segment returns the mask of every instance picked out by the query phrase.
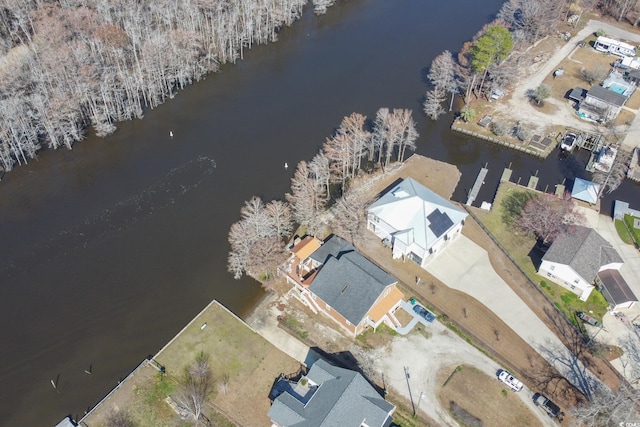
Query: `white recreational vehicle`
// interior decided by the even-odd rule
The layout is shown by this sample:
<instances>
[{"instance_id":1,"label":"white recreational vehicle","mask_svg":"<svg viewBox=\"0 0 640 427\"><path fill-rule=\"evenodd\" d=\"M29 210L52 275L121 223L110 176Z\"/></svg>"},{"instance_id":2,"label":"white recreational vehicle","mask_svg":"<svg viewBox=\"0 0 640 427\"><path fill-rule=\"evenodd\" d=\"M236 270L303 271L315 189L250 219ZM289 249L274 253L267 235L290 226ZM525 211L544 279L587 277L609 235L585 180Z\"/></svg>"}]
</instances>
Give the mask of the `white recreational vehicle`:
<instances>
[{"instance_id":1,"label":"white recreational vehicle","mask_svg":"<svg viewBox=\"0 0 640 427\"><path fill-rule=\"evenodd\" d=\"M634 57L636 54L636 47L632 45L602 36L598 37L594 43L594 48L599 51L613 54L619 56L625 57L629 56Z\"/></svg>"}]
</instances>

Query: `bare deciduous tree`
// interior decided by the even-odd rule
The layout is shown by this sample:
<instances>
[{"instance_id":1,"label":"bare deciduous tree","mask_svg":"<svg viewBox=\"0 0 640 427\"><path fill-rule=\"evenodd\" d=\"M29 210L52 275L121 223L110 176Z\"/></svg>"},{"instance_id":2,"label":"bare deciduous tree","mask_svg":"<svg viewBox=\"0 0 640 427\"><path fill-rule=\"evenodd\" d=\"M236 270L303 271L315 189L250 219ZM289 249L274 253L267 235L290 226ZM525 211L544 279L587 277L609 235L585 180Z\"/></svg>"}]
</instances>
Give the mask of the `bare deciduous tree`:
<instances>
[{"instance_id":1,"label":"bare deciduous tree","mask_svg":"<svg viewBox=\"0 0 640 427\"><path fill-rule=\"evenodd\" d=\"M449 111L451 111L453 103L454 97L458 90L458 84L455 73L456 67L453 57L450 51L446 50L445 51L433 59L427 76L436 90L445 92L450 94L451 98L450 99Z\"/></svg>"},{"instance_id":2,"label":"bare deciduous tree","mask_svg":"<svg viewBox=\"0 0 640 427\"><path fill-rule=\"evenodd\" d=\"M110 413L107 417L105 423L105 427L135 427L136 425L131 415L128 411L124 410L119 410Z\"/></svg>"},{"instance_id":3,"label":"bare deciduous tree","mask_svg":"<svg viewBox=\"0 0 640 427\"><path fill-rule=\"evenodd\" d=\"M232 225L229 232L228 239L231 246L227 264L229 271L234 274L234 278L239 279L245 272L257 278L269 279L273 276L277 268L284 260L284 248L283 237L288 236L292 228L291 209L287 203L280 201L272 201L266 207L259 197L253 197L241 208L241 219ZM268 286L268 280L262 284Z\"/></svg>"},{"instance_id":4,"label":"bare deciduous tree","mask_svg":"<svg viewBox=\"0 0 640 427\"><path fill-rule=\"evenodd\" d=\"M544 194L532 198L526 202L518 223L519 227L525 232L535 235L540 241L546 244L552 243L559 234L571 232L572 226L583 223L584 217L576 208L574 202L569 199L563 199L550 195Z\"/></svg>"},{"instance_id":5,"label":"bare deciduous tree","mask_svg":"<svg viewBox=\"0 0 640 427\"><path fill-rule=\"evenodd\" d=\"M210 366L209 357L205 352L200 352L193 363L185 368L181 385L181 389L178 399L181 405L185 407L193 418L195 426L206 424L200 420L206 400L213 390L214 385L213 374Z\"/></svg>"},{"instance_id":6,"label":"bare deciduous tree","mask_svg":"<svg viewBox=\"0 0 640 427\"><path fill-rule=\"evenodd\" d=\"M302 161L298 165L291 182L291 193L287 193L285 196L292 208L294 218L299 224L306 225L310 234L314 234L320 231L322 226L320 214L324 209L326 205L326 188L313 178L306 162Z\"/></svg>"},{"instance_id":7,"label":"bare deciduous tree","mask_svg":"<svg viewBox=\"0 0 640 427\"><path fill-rule=\"evenodd\" d=\"M570 410L579 425L589 427L614 426L630 424L636 422L640 419L640 391L624 384L617 390L611 390L602 385L592 392L588 401Z\"/></svg>"},{"instance_id":8,"label":"bare deciduous tree","mask_svg":"<svg viewBox=\"0 0 640 427\"><path fill-rule=\"evenodd\" d=\"M363 230L366 224L366 207L369 199L366 191L352 187L343 193L342 197L337 201L333 208L334 213L333 218L332 225L338 233L345 236L349 236L351 243L356 244L356 240L360 237Z\"/></svg>"},{"instance_id":9,"label":"bare deciduous tree","mask_svg":"<svg viewBox=\"0 0 640 427\"><path fill-rule=\"evenodd\" d=\"M497 16L506 22L511 28L517 38L523 39L531 43L535 42L540 38L555 32L557 25L568 2L567 0L508 0L503 5Z\"/></svg>"},{"instance_id":10,"label":"bare deciduous tree","mask_svg":"<svg viewBox=\"0 0 640 427\"><path fill-rule=\"evenodd\" d=\"M628 170L632 154L631 152L624 150L619 150L613 163L609 171L604 171L596 170L593 175L593 182L601 185L601 188L599 196L601 196L605 193L611 193L620 186L626 177Z\"/></svg>"},{"instance_id":11,"label":"bare deciduous tree","mask_svg":"<svg viewBox=\"0 0 640 427\"><path fill-rule=\"evenodd\" d=\"M442 103L445 99L445 95L443 91L434 90L427 91L425 96L425 100L423 104L423 110L426 115L433 120L437 120L441 115L445 114L445 110L442 106Z\"/></svg>"}]
</instances>

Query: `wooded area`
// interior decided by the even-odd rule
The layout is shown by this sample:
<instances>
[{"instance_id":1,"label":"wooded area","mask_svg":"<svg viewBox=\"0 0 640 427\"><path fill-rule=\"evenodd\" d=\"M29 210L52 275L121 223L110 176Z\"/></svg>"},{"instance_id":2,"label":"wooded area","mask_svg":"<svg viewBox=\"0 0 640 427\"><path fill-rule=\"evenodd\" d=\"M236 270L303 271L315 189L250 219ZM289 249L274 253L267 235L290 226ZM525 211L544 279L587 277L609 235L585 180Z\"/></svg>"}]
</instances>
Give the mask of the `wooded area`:
<instances>
[{"instance_id":1,"label":"wooded area","mask_svg":"<svg viewBox=\"0 0 640 427\"><path fill-rule=\"evenodd\" d=\"M300 161L291 181L291 191L285 195L286 202L276 200L265 204L258 196L247 201L241 211L241 219L232 225L228 237L231 247L228 259L228 269L237 280L245 273L259 280L268 288L278 268L288 256L285 245L295 224L302 226L309 235L320 235L329 228L354 241L366 222L365 208L372 195L358 188L352 188L350 184L354 178L364 172L386 167L394 161L403 161L407 150L415 151L418 134L411 110L380 108L372 121L362 114L355 113L343 118L342 122L333 135L327 139L318 153L310 162Z\"/></svg>"},{"instance_id":2,"label":"wooded area","mask_svg":"<svg viewBox=\"0 0 640 427\"><path fill-rule=\"evenodd\" d=\"M528 48L546 36L557 34L561 25L576 25L585 12L598 11L604 16L610 16L619 21L626 20L635 26L640 23L640 1L636 0L506 0L494 20L479 31L472 41L465 43L455 57L447 50L433 59L427 76L431 84L424 97L423 110L429 118L436 120L445 113L442 103L449 98L449 112L455 94L461 95L467 108L464 113L467 118L473 113L468 106L471 96L489 98L493 90L502 89L514 83L525 61ZM539 103L544 98L539 91L534 99ZM585 80L602 80L598 75Z\"/></svg>"},{"instance_id":3,"label":"wooded area","mask_svg":"<svg viewBox=\"0 0 640 427\"><path fill-rule=\"evenodd\" d=\"M35 157L38 150L45 144L54 149L63 146L71 149L73 144L83 138L89 125L93 126L98 136L105 136L113 132L118 121L142 117L146 108L154 108L172 96L176 91L218 69L219 65L242 58L246 48L276 40L279 28L287 26L300 17L307 0L61 0L0 0L0 167L7 171ZM313 0L316 13L323 13L335 0Z\"/></svg>"}]
</instances>

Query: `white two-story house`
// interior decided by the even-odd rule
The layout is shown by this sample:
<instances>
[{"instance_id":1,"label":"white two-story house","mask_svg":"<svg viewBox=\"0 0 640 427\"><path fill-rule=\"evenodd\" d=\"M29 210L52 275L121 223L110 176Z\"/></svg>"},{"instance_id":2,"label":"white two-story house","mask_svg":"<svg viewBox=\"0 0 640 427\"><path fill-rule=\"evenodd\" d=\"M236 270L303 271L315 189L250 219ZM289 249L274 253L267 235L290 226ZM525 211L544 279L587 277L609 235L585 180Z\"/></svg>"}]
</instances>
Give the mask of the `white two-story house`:
<instances>
[{"instance_id":1,"label":"white two-story house","mask_svg":"<svg viewBox=\"0 0 640 427\"><path fill-rule=\"evenodd\" d=\"M461 232L467 213L450 202L411 178L407 178L370 205L368 211L367 228L371 230L387 244L391 247L394 260L403 257L412 260L424 268L430 256L443 249L447 242L456 236Z\"/></svg>"}]
</instances>

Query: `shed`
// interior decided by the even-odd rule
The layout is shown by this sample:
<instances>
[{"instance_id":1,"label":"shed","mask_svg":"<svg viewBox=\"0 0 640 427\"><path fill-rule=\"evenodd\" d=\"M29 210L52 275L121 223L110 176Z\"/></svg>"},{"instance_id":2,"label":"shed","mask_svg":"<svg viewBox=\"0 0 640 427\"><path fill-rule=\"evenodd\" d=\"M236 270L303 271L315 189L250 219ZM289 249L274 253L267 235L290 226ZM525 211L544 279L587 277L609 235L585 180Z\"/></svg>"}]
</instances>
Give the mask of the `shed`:
<instances>
[{"instance_id":1,"label":"shed","mask_svg":"<svg viewBox=\"0 0 640 427\"><path fill-rule=\"evenodd\" d=\"M612 307L615 310L622 308L630 308L639 301L618 270L612 269L607 269L598 273L598 280L602 287L602 294Z\"/></svg>"}]
</instances>

